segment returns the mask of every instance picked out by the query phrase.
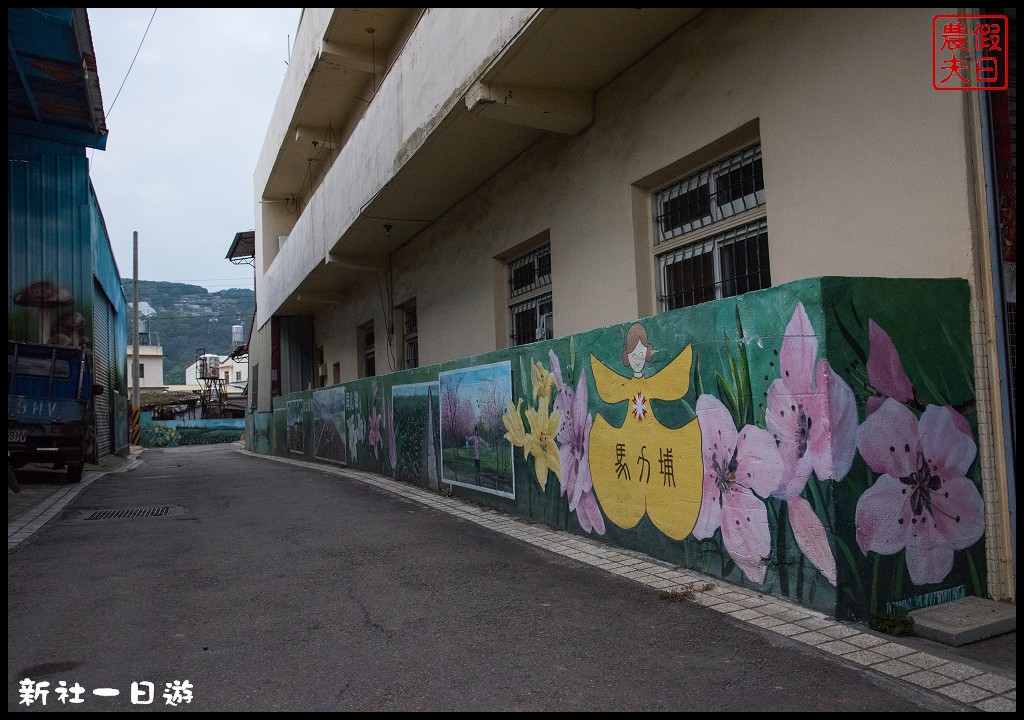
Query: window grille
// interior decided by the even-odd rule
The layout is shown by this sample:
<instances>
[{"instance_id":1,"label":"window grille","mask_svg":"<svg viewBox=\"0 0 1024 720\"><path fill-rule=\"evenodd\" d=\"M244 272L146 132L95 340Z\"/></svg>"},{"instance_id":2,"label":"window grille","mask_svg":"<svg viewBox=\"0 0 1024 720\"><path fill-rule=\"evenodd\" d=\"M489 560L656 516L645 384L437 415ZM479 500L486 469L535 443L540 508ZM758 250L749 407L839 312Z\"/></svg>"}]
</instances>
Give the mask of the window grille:
<instances>
[{"instance_id":1,"label":"window grille","mask_svg":"<svg viewBox=\"0 0 1024 720\"><path fill-rule=\"evenodd\" d=\"M510 306L512 331L510 337L511 345L516 346L553 338L553 309L551 292L539 296L514 305Z\"/></svg>"},{"instance_id":2,"label":"window grille","mask_svg":"<svg viewBox=\"0 0 1024 720\"><path fill-rule=\"evenodd\" d=\"M767 220L760 220L681 247L673 251L659 255L657 259L660 291L659 298L662 312L764 288L771 287Z\"/></svg>"},{"instance_id":3,"label":"window grille","mask_svg":"<svg viewBox=\"0 0 1024 720\"><path fill-rule=\"evenodd\" d=\"M418 359L418 326L417 311L415 302L410 302L404 306L403 328L404 330L404 363L406 369L415 368L419 366Z\"/></svg>"},{"instance_id":4,"label":"window grille","mask_svg":"<svg viewBox=\"0 0 1024 720\"><path fill-rule=\"evenodd\" d=\"M375 340L373 327L371 325L363 329L363 346L364 368L364 377L375 376L375 353L374 344Z\"/></svg>"},{"instance_id":5,"label":"window grille","mask_svg":"<svg viewBox=\"0 0 1024 720\"><path fill-rule=\"evenodd\" d=\"M756 143L713 165L672 184L654 194L654 206L656 234L655 245L670 241L698 229L726 219L765 204L763 169L760 144Z\"/></svg>"},{"instance_id":6,"label":"window grille","mask_svg":"<svg viewBox=\"0 0 1024 720\"><path fill-rule=\"evenodd\" d=\"M551 284L551 270L550 247L546 245L508 263L509 298L514 298L542 288Z\"/></svg>"},{"instance_id":7,"label":"window grille","mask_svg":"<svg viewBox=\"0 0 1024 720\"><path fill-rule=\"evenodd\" d=\"M510 346L516 346L554 337L553 327L552 278L550 244L545 244L507 263L509 308Z\"/></svg>"}]
</instances>

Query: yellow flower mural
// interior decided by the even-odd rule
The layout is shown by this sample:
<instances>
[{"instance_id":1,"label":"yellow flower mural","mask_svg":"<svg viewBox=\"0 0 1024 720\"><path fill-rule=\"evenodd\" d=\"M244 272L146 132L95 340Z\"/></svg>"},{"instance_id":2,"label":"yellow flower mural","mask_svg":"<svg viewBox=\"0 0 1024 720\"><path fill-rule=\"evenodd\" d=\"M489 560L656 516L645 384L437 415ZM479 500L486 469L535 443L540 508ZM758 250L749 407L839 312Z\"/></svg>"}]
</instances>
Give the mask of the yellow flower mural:
<instances>
[{"instance_id":1,"label":"yellow flower mural","mask_svg":"<svg viewBox=\"0 0 1024 720\"><path fill-rule=\"evenodd\" d=\"M542 401L536 409L527 408L526 414L530 427L530 431L527 435L524 450L526 457L533 453L535 460L536 476L542 490L545 489L549 470L555 474L556 478L561 479L561 460L559 450L555 441L561 418L561 412L548 413L547 401Z\"/></svg>"},{"instance_id":2,"label":"yellow flower mural","mask_svg":"<svg viewBox=\"0 0 1024 720\"><path fill-rule=\"evenodd\" d=\"M542 363L538 361L534 361L531 366L531 376L534 402L538 400L538 396L550 402L551 389L555 386L556 382L554 377Z\"/></svg>"},{"instance_id":3,"label":"yellow flower mural","mask_svg":"<svg viewBox=\"0 0 1024 720\"><path fill-rule=\"evenodd\" d=\"M515 407L510 400L508 410L502 415L502 420L508 432L503 436L511 443L516 446L524 447L526 434L520 412L523 401L520 399Z\"/></svg>"},{"instance_id":4,"label":"yellow flower mural","mask_svg":"<svg viewBox=\"0 0 1024 720\"><path fill-rule=\"evenodd\" d=\"M556 384L555 377L539 362L532 362L531 367L531 374L533 397L537 402L536 408L527 407L525 413L527 422L525 427L521 416L522 398L515 406L509 401L509 407L502 416L502 420L508 432L503 436L513 444L523 448L524 459L534 458L537 482L544 491L550 470L561 482L561 457L555 439L561 420L561 412L550 413L551 389Z\"/></svg>"}]
</instances>

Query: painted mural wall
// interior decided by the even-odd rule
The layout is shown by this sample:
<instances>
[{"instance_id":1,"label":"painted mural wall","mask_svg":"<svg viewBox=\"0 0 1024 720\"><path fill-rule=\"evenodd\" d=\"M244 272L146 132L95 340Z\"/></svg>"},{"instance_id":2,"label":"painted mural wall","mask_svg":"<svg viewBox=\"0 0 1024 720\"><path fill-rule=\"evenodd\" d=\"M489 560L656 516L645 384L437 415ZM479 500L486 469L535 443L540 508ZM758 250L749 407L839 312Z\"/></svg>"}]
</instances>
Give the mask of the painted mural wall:
<instances>
[{"instance_id":1,"label":"painted mural wall","mask_svg":"<svg viewBox=\"0 0 1024 720\"><path fill-rule=\"evenodd\" d=\"M267 429L246 436L250 449L345 464L454 494L559 528L639 551L847 619L864 619L897 606L920 607L968 595L985 596L984 515L977 447L967 282L956 280L819 277L558 339L275 399L274 417L254 416Z\"/></svg>"},{"instance_id":2,"label":"painted mural wall","mask_svg":"<svg viewBox=\"0 0 1024 720\"><path fill-rule=\"evenodd\" d=\"M245 431L243 440L245 448L254 452L265 454L271 454L271 437L272 413L262 412L248 414L245 418Z\"/></svg>"},{"instance_id":3,"label":"painted mural wall","mask_svg":"<svg viewBox=\"0 0 1024 720\"><path fill-rule=\"evenodd\" d=\"M152 411L140 412L140 442L143 447L160 447L214 444L239 441L247 431L247 421L241 418L154 420Z\"/></svg>"}]
</instances>

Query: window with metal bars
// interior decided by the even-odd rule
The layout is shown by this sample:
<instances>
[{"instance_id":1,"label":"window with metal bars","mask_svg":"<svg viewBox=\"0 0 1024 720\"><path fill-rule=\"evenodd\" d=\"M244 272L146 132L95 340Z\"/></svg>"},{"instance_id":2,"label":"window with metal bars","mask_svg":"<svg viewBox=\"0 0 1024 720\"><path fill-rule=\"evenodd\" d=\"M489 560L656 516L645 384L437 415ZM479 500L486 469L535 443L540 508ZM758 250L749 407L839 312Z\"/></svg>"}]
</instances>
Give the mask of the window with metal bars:
<instances>
[{"instance_id":1,"label":"window with metal bars","mask_svg":"<svg viewBox=\"0 0 1024 720\"><path fill-rule=\"evenodd\" d=\"M509 298L515 298L551 284L551 269L550 246L546 245L513 260L508 263Z\"/></svg>"},{"instance_id":2,"label":"window with metal bars","mask_svg":"<svg viewBox=\"0 0 1024 720\"><path fill-rule=\"evenodd\" d=\"M761 220L682 247L677 250L658 256L661 310L666 311L764 288L771 287L768 243L767 222Z\"/></svg>"},{"instance_id":3,"label":"window with metal bars","mask_svg":"<svg viewBox=\"0 0 1024 720\"><path fill-rule=\"evenodd\" d=\"M553 338L553 306L550 288L552 282L550 245L543 245L508 262L507 268L510 303L509 307L510 329L510 346L516 346Z\"/></svg>"},{"instance_id":4,"label":"window with metal bars","mask_svg":"<svg viewBox=\"0 0 1024 720\"><path fill-rule=\"evenodd\" d=\"M418 324L416 304L415 301L411 301L403 306L404 362L405 369L418 368Z\"/></svg>"},{"instance_id":5,"label":"window with metal bars","mask_svg":"<svg viewBox=\"0 0 1024 720\"><path fill-rule=\"evenodd\" d=\"M368 377L375 376L375 349L374 345L375 341L373 324L371 322L361 328L363 363L363 376Z\"/></svg>"},{"instance_id":6,"label":"window with metal bars","mask_svg":"<svg viewBox=\"0 0 1024 720\"><path fill-rule=\"evenodd\" d=\"M723 221L765 204L763 169L760 144L756 143L721 161L657 191L654 197L654 207L656 232L655 245L659 245L717 222Z\"/></svg>"},{"instance_id":7,"label":"window with metal bars","mask_svg":"<svg viewBox=\"0 0 1024 720\"><path fill-rule=\"evenodd\" d=\"M657 291L660 312L771 287L767 222L764 209L765 201L763 170L760 143L756 143L654 193L655 247L660 251L655 255Z\"/></svg>"},{"instance_id":8,"label":"window with metal bars","mask_svg":"<svg viewBox=\"0 0 1024 720\"><path fill-rule=\"evenodd\" d=\"M551 293L545 293L537 297L514 305L510 307L512 331L510 338L512 346L516 346L553 338L553 326L552 297Z\"/></svg>"}]
</instances>

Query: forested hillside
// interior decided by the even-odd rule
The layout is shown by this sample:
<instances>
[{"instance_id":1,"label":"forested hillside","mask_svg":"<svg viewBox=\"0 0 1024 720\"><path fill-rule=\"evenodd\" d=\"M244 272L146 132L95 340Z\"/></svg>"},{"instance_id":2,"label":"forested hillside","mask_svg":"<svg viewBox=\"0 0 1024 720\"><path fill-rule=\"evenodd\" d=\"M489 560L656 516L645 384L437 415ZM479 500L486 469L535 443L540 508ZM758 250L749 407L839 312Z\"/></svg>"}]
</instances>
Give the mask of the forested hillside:
<instances>
[{"instance_id":1,"label":"forested hillside","mask_svg":"<svg viewBox=\"0 0 1024 720\"><path fill-rule=\"evenodd\" d=\"M184 368L195 360L197 349L203 348L208 353L226 355L234 349L231 345L231 330L234 325L243 325L243 336L247 338L253 318L255 298L253 290L238 288L211 292L200 286L179 283L139 280L139 301L150 305L157 313L146 318L149 332L158 334L164 353L164 384L184 384ZM130 304L133 297L133 280L122 278L122 287ZM132 344L131 325L132 319L129 312L128 323L128 344Z\"/></svg>"}]
</instances>

